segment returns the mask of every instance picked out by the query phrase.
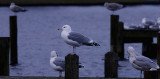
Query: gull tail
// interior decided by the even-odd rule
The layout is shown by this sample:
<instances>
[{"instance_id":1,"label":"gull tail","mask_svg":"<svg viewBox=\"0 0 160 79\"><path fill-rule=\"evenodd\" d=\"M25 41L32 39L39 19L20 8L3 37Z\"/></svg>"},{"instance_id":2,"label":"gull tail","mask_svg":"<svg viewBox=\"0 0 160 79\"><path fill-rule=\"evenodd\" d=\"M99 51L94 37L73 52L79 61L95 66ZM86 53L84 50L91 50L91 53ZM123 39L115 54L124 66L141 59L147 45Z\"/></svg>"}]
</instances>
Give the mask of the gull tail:
<instances>
[{"instance_id":1,"label":"gull tail","mask_svg":"<svg viewBox=\"0 0 160 79\"><path fill-rule=\"evenodd\" d=\"M91 45L94 46L99 46L101 45L95 42L92 42Z\"/></svg>"},{"instance_id":2,"label":"gull tail","mask_svg":"<svg viewBox=\"0 0 160 79\"><path fill-rule=\"evenodd\" d=\"M84 66L83 65L79 65L79 68L84 68Z\"/></svg>"},{"instance_id":3,"label":"gull tail","mask_svg":"<svg viewBox=\"0 0 160 79\"><path fill-rule=\"evenodd\" d=\"M23 8L22 12L26 12L28 10L24 9Z\"/></svg>"},{"instance_id":4,"label":"gull tail","mask_svg":"<svg viewBox=\"0 0 160 79\"><path fill-rule=\"evenodd\" d=\"M84 45L91 46L99 46L101 45L95 42L90 42L92 43L84 43Z\"/></svg>"}]
</instances>

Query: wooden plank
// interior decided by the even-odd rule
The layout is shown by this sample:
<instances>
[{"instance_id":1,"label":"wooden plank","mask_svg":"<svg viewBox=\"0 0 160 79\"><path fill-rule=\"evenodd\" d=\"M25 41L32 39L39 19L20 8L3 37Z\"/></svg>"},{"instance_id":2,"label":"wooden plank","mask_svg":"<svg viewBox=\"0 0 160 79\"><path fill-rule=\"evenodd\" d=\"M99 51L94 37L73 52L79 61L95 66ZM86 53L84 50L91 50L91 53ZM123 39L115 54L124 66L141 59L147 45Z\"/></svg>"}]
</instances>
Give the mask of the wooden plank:
<instances>
[{"instance_id":1,"label":"wooden plank","mask_svg":"<svg viewBox=\"0 0 160 79\"><path fill-rule=\"evenodd\" d=\"M0 37L0 76L9 76L9 37Z\"/></svg>"},{"instance_id":2,"label":"wooden plank","mask_svg":"<svg viewBox=\"0 0 160 79\"><path fill-rule=\"evenodd\" d=\"M10 16L10 35L11 41L10 39L11 43L11 52L10 59L11 63L10 61L11 65L15 65L18 64L18 56L17 51L18 53L17 42L17 16Z\"/></svg>"},{"instance_id":3,"label":"wooden plank","mask_svg":"<svg viewBox=\"0 0 160 79\"><path fill-rule=\"evenodd\" d=\"M144 37L124 37L123 39L124 43L141 43L145 41L146 41L147 38L146 37L142 38Z\"/></svg>"},{"instance_id":4,"label":"wooden plank","mask_svg":"<svg viewBox=\"0 0 160 79\"><path fill-rule=\"evenodd\" d=\"M122 34L123 32L123 37L126 38L135 38L133 37L138 38L138 37L141 38L139 37L144 38L148 37L146 38L151 37L157 37L157 35L158 31L156 30L123 30Z\"/></svg>"}]
</instances>

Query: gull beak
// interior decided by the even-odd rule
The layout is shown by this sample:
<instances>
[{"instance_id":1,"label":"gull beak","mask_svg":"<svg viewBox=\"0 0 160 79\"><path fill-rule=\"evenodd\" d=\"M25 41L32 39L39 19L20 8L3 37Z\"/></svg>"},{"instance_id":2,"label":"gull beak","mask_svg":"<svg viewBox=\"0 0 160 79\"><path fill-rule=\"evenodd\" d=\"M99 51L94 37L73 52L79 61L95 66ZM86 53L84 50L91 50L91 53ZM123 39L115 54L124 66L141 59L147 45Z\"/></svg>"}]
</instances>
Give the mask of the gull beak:
<instances>
[{"instance_id":1,"label":"gull beak","mask_svg":"<svg viewBox=\"0 0 160 79\"><path fill-rule=\"evenodd\" d=\"M58 28L57 30L62 30L62 28Z\"/></svg>"}]
</instances>

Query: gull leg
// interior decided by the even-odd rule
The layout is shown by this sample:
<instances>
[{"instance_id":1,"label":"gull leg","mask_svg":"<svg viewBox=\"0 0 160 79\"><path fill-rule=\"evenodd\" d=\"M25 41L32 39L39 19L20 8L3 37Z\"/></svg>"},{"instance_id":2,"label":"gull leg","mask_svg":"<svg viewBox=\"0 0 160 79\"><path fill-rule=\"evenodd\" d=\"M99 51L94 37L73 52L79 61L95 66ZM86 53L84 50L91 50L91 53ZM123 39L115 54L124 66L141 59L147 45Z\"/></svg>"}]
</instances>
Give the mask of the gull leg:
<instances>
[{"instance_id":1,"label":"gull leg","mask_svg":"<svg viewBox=\"0 0 160 79\"><path fill-rule=\"evenodd\" d=\"M73 46L73 54L75 54L76 47Z\"/></svg>"},{"instance_id":2,"label":"gull leg","mask_svg":"<svg viewBox=\"0 0 160 79\"><path fill-rule=\"evenodd\" d=\"M142 78L142 70L140 73L140 79Z\"/></svg>"},{"instance_id":3,"label":"gull leg","mask_svg":"<svg viewBox=\"0 0 160 79\"><path fill-rule=\"evenodd\" d=\"M62 73L63 72L59 71L59 77L62 77Z\"/></svg>"},{"instance_id":4,"label":"gull leg","mask_svg":"<svg viewBox=\"0 0 160 79\"><path fill-rule=\"evenodd\" d=\"M112 15L114 15L114 11L112 11Z\"/></svg>"}]
</instances>

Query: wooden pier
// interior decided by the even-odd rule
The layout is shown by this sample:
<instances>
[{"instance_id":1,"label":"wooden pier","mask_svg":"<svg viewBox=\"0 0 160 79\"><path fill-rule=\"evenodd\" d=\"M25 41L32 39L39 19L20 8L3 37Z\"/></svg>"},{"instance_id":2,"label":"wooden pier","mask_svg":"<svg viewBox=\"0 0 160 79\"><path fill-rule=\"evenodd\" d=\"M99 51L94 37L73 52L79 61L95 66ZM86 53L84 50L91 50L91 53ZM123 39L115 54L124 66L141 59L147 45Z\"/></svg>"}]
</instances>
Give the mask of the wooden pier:
<instances>
[{"instance_id":1,"label":"wooden pier","mask_svg":"<svg viewBox=\"0 0 160 79\"><path fill-rule=\"evenodd\" d=\"M118 56L122 59L124 59L124 43L143 43L143 52L142 54L151 58L153 57L157 57L157 62L160 66L160 32L157 32L160 30L128 30L127 28L127 30L122 27L124 26L123 22L119 22L119 16L117 15L111 15L111 46L111 51L106 53L105 56L104 69L104 77L79 77L79 70L78 66L79 62L79 56L75 54L68 54L65 58L65 65L66 63L65 70L65 77L60 78L58 77L33 77L15 76L9 76L9 48L11 47L11 52L12 54L12 49L16 48L16 50L13 51L17 51L16 47L18 46L13 44L17 44L17 36L16 37L12 37L15 35L8 37L1 37L0 40L0 51L1 49L0 56L0 79L141 79L139 78L118 78ZM158 71L145 71L144 74L144 79L160 79L160 70L156 70ZM11 26L12 30L9 31L15 31L13 29L15 29L17 30L17 24L14 19L13 22L10 23L12 27ZM153 44L153 37L157 37L157 44ZM14 33L16 36L17 34L17 32L14 32L10 32L11 34ZM154 56L151 56L153 53L150 52L155 52ZM19 58L13 58L15 61ZM10 47L9 45L11 41L11 45ZM17 62L13 64L17 64L19 62ZM14 39L14 42L12 42L13 40L11 39ZM17 57L17 54L14 56ZM13 61L12 59L11 61Z\"/></svg>"},{"instance_id":2,"label":"wooden pier","mask_svg":"<svg viewBox=\"0 0 160 79\"><path fill-rule=\"evenodd\" d=\"M119 16L117 15L111 15L111 36L110 34L111 38L111 51L118 53L118 54L120 58L120 59L124 59L124 44L127 43L142 43L142 53L143 55L148 57L151 58L156 58L157 56L157 44L153 44L153 38L158 36L158 31L160 30L156 30L138 29L140 30L136 29L135 30L133 29L124 29L124 25L123 22L119 22Z\"/></svg>"}]
</instances>

